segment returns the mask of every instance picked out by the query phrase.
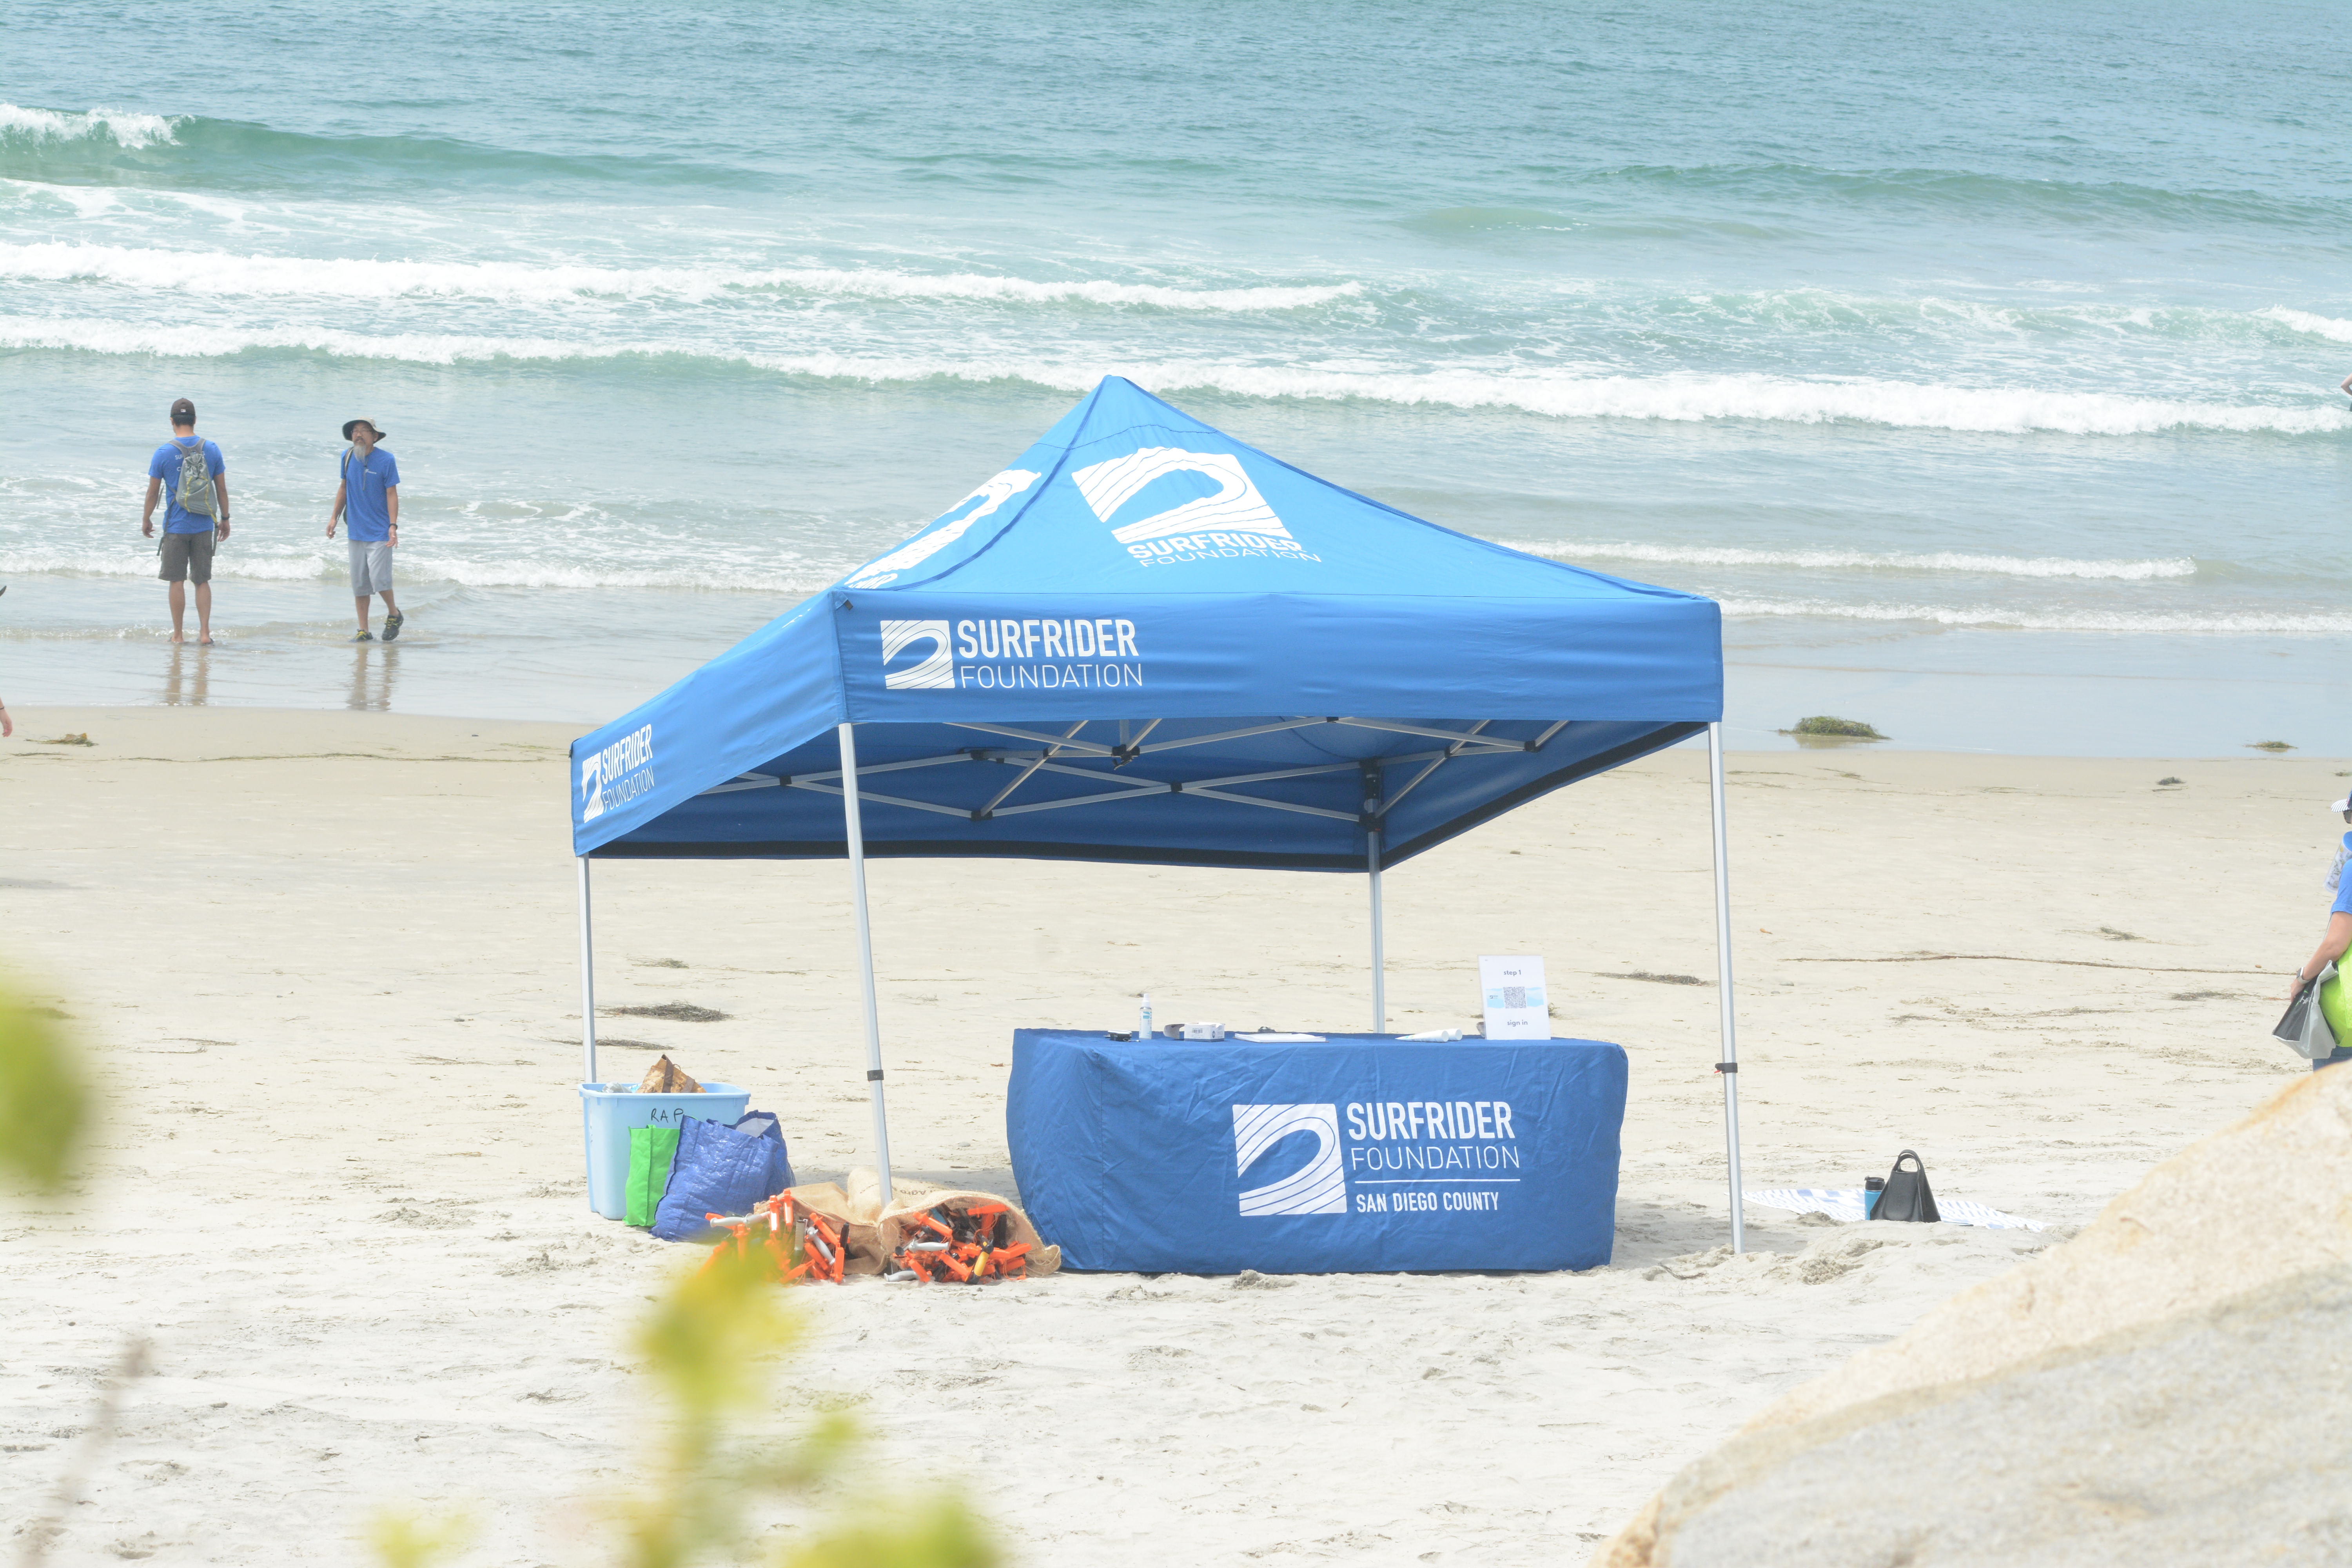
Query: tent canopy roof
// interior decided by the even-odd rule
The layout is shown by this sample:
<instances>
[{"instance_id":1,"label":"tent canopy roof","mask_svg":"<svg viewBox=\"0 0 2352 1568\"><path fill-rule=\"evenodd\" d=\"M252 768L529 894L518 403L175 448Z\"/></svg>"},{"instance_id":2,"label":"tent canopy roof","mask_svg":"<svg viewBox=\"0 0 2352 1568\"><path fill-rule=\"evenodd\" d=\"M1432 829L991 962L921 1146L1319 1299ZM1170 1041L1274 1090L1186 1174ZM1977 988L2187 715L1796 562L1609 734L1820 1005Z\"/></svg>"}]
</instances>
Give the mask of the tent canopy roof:
<instances>
[{"instance_id":1,"label":"tent canopy roof","mask_svg":"<svg viewBox=\"0 0 2352 1568\"><path fill-rule=\"evenodd\" d=\"M835 726L856 723L867 854L1007 856L1361 870L1374 832L1390 865L1526 800L1684 738L1721 716L1720 618L1714 602L1546 561L1433 525L1295 469L1110 377L1026 452L908 542L849 574L672 688L572 746L575 852L603 857L803 858L845 854Z\"/></svg>"}]
</instances>

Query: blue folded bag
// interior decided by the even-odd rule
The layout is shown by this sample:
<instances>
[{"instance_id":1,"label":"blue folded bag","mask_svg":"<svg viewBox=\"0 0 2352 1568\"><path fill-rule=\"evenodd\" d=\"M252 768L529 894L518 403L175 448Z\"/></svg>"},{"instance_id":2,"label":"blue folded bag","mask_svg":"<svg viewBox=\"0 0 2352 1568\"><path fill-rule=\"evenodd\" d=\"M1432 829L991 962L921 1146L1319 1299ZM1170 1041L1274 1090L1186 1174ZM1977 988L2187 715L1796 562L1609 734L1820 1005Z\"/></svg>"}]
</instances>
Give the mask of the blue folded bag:
<instances>
[{"instance_id":1,"label":"blue folded bag","mask_svg":"<svg viewBox=\"0 0 2352 1568\"><path fill-rule=\"evenodd\" d=\"M752 1126L737 1128L695 1119L683 1121L667 1188L656 1209L651 1234L664 1240L695 1240L713 1234L707 1215L740 1215L795 1184L786 1148L774 1118L762 1112L743 1119Z\"/></svg>"}]
</instances>

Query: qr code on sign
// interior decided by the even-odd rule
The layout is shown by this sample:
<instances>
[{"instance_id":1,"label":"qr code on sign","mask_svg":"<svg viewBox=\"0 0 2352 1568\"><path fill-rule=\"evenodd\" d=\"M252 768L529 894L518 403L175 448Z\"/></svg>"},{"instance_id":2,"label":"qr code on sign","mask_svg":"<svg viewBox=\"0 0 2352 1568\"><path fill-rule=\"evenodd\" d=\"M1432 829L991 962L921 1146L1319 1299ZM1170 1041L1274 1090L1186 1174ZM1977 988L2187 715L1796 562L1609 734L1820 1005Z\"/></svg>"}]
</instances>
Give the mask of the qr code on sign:
<instances>
[{"instance_id":1,"label":"qr code on sign","mask_svg":"<svg viewBox=\"0 0 2352 1568\"><path fill-rule=\"evenodd\" d=\"M1502 1005L1507 1008L1523 1008L1528 1006L1528 988L1524 986L1506 986L1501 989Z\"/></svg>"}]
</instances>

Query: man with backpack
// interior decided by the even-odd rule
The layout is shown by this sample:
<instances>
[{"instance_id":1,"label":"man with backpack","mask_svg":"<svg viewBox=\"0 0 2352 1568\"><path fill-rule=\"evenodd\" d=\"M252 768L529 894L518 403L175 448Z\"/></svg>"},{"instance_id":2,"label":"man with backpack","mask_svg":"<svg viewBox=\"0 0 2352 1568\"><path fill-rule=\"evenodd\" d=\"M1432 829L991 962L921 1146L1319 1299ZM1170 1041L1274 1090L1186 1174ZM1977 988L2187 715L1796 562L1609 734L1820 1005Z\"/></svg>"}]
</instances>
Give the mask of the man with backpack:
<instances>
[{"instance_id":1,"label":"man with backpack","mask_svg":"<svg viewBox=\"0 0 2352 1568\"><path fill-rule=\"evenodd\" d=\"M325 532L331 541L340 520L348 517L349 562L358 624L355 643L374 640L369 628L371 594L382 594L386 611L382 640L395 641L404 621L394 595L393 552L398 543L398 469L392 453L379 445L383 435L369 419L348 420L342 427L343 437L352 444L342 457L338 488Z\"/></svg>"},{"instance_id":2,"label":"man with backpack","mask_svg":"<svg viewBox=\"0 0 2352 1568\"><path fill-rule=\"evenodd\" d=\"M215 545L230 537L230 504L225 480L225 461L217 446L194 435L195 411L192 401L184 397L173 402L169 412L173 437L152 455L142 520L142 536L154 536L152 516L158 499L169 485L165 531L160 544L160 578L168 583L173 643L183 643L187 583L194 582L201 645L210 645L211 574Z\"/></svg>"}]
</instances>

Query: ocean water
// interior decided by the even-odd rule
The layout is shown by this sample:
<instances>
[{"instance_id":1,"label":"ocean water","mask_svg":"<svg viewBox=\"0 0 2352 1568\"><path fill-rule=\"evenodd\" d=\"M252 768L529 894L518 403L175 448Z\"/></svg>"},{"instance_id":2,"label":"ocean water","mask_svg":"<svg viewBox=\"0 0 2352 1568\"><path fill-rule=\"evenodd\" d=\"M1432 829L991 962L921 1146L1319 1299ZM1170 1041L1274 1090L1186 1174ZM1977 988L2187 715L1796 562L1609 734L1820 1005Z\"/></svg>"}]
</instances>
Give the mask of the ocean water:
<instances>
[{"instance_id":1,"label":"ocean water","mask_svg":"<svg viewBox=\"0 0 2352 1568\"><path fill-rule=\"evenodd\" d=\"M1078 8L424 4L365 20L341 7L191 3L172 13L80 3L12 7L0 59L0 691L15 701L235 702L600 720L618 713L961 498L1110 372L1306 468L1457 529L1724 602L1734 744L1768 745L1801 713L1847 713L1916 746L2159 755L2227 754L2262 739L2342 753L2352 632L2352 16L2334 5L1108 4ZM181 395L227 455L236 531L218 563L216 648L176 650L138 514L146 459ZM353 649L341 548L322 537L344 418L379 420L404 470L403 641Z\"/></svg>"}]
</instances>

